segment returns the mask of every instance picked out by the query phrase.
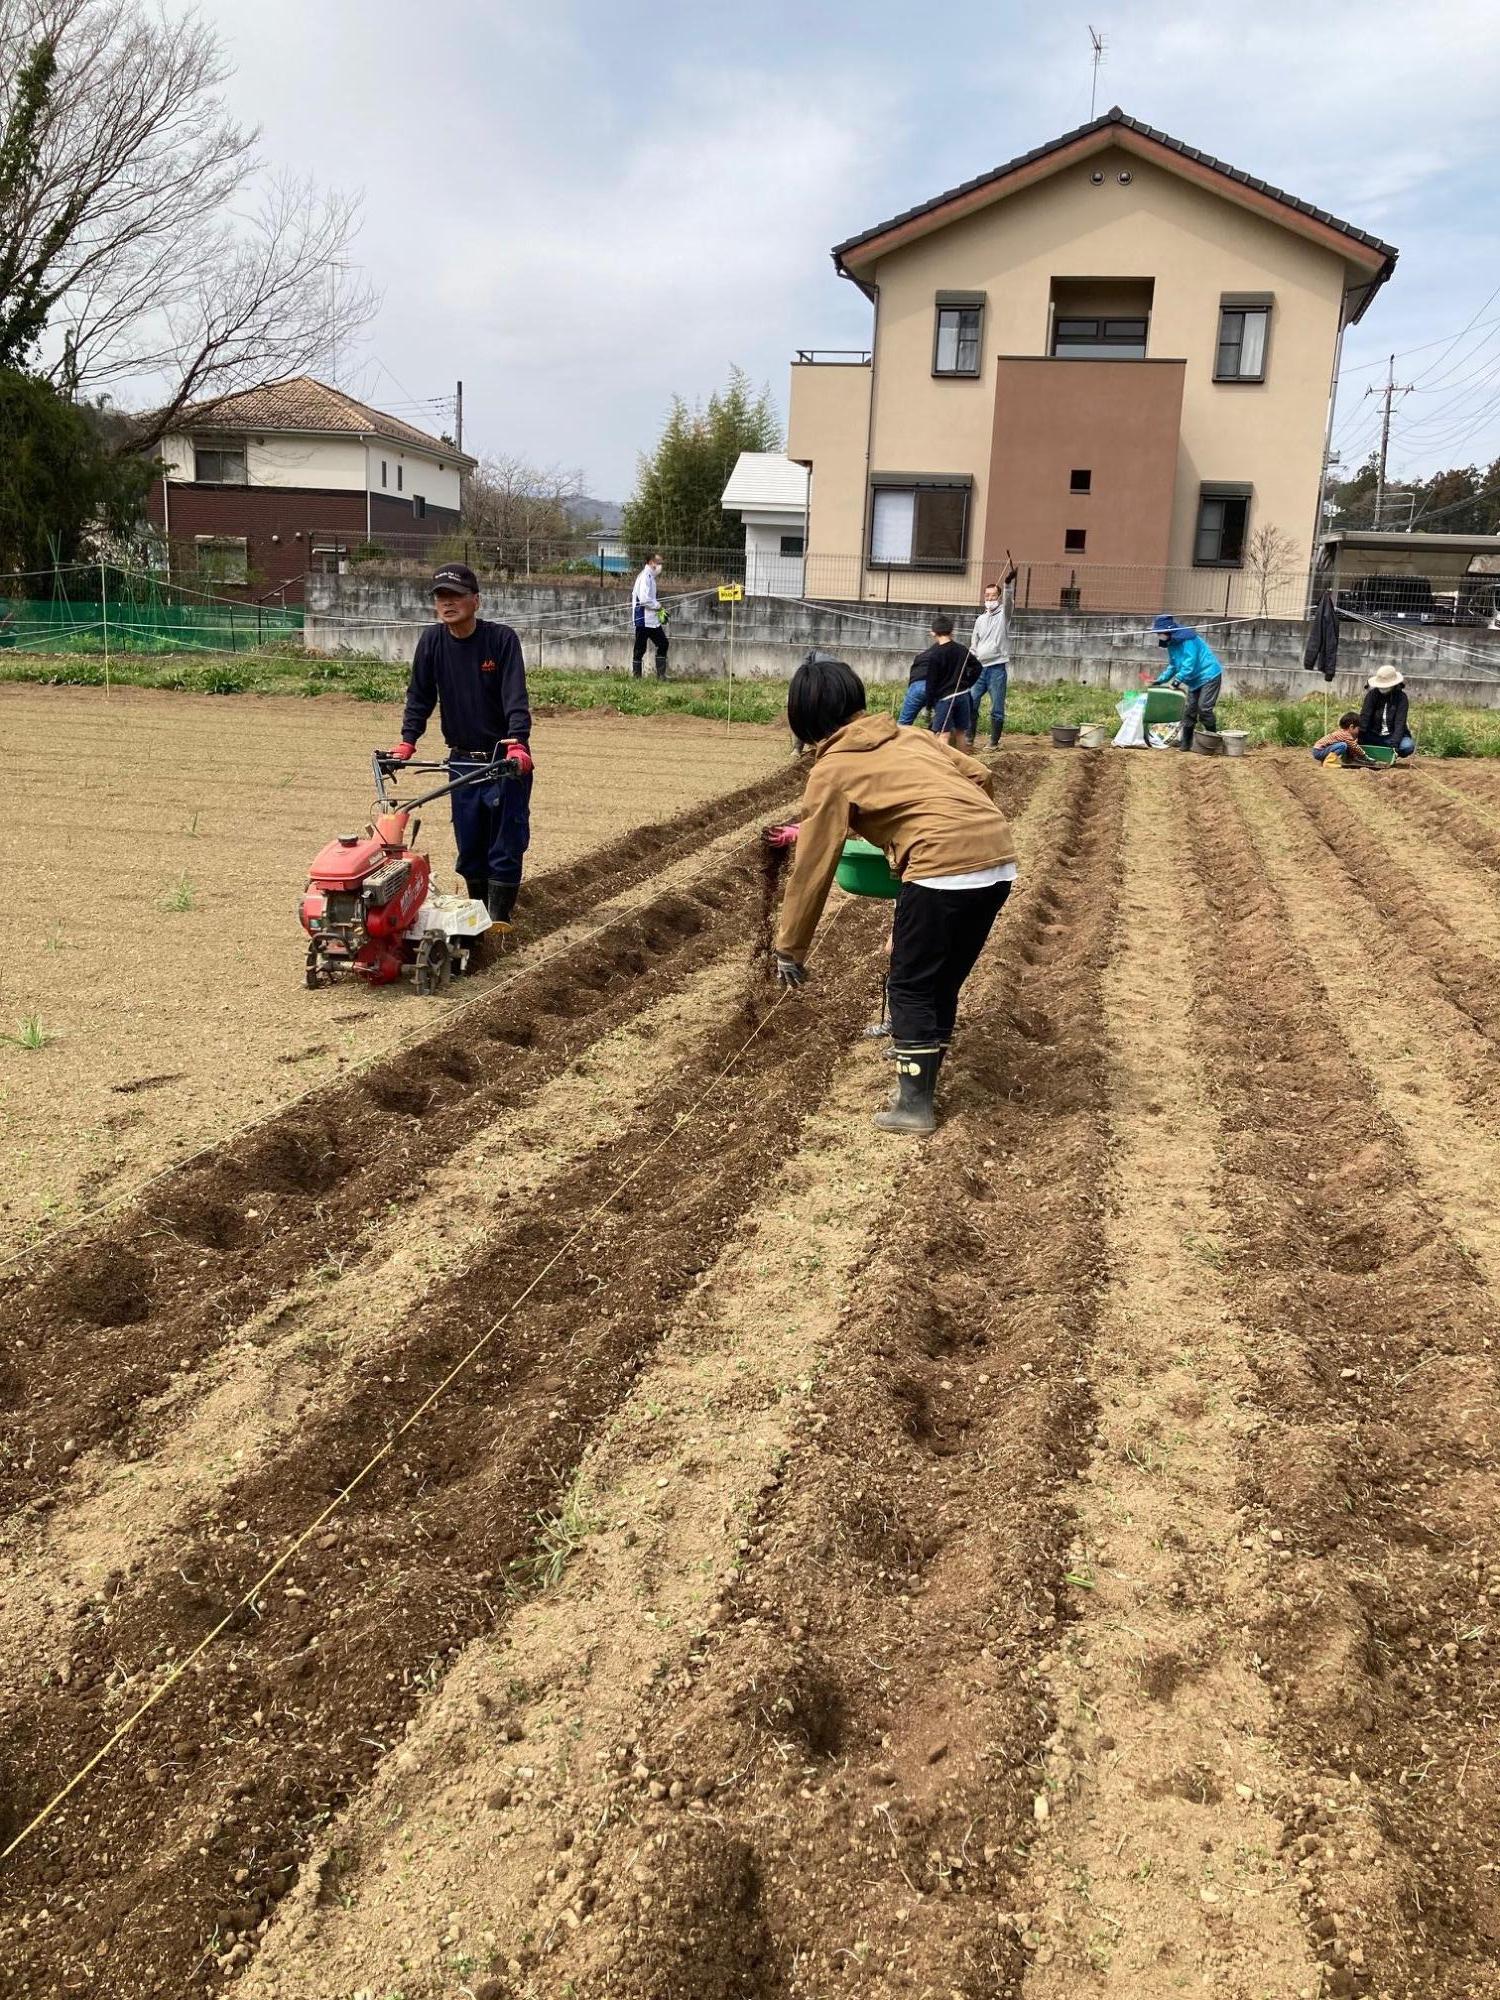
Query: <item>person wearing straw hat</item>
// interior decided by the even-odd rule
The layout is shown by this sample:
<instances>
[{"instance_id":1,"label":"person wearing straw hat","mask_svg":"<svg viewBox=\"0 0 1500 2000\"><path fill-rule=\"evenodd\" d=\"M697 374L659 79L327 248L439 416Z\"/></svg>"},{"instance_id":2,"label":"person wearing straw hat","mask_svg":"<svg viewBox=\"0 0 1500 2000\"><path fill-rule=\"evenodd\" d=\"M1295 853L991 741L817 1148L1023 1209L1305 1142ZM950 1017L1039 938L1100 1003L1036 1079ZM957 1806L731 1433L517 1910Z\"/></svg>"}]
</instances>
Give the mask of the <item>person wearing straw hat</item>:
<instances>
[{"instance_id":1,"label":"person wearing straw hat","mask_svg":"<svg viewBox=\"0 0 1500 2000\"><path fill-rule=\"evenodd\" d=\"M807 978L804 962L850 832L880 845L901 885L895 904L888 987L897 1086L896 1101L874 1119L884 1131L927 1134L937 1126L934 1098L938 1075L953 1033L960 993L1017 878L1013 832L993 799L993 776L987 767L926 732L900 727L886 715L867 714L865 686L846 662L810 655L792 676L786 709L792 733L814 755L798 823L766 830L771 846L796 846L774 943L774 974L784 987L800 988Z\"/></svg>"},{"instance_id":2,"label":"person wearing straw hat","mask_svg":"<svg viewBox=\"0 0 1500 2000\"><path fill-rule=\"evenodd\" d=\"M1394 750L1398 762L1410 759L1417 747L1408 725L1409 703L1403 675L1393 665L1383 665L1369 678L1358 721L1359 740L1364 745L1386 747Z\"/></svg>"}]
</instances>

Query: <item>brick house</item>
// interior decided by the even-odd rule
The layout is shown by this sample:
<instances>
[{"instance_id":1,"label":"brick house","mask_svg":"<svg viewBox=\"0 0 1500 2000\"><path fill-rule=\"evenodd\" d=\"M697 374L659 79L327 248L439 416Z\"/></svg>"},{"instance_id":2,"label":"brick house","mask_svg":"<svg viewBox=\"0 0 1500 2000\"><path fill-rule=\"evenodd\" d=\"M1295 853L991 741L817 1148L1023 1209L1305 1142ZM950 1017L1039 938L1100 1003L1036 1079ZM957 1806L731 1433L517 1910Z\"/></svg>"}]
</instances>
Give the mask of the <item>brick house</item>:
<instances>
[{"instance_id":1,"label":"brick house","mask_svg":"<svg viewBox=\"0 0 1500 2000\"><path fill-rule=\"evenodd\" d=\"M399 535L406 550L415 536L436 541L459 527L462 477L477 461L457 448L305 375L187 408L159 451L166 473L154 482L148 501L148 516L167 541L174 580L251 600L301 602L304 577L312 570L336 570L353 549Z\"/></svg>"}]
</instances>

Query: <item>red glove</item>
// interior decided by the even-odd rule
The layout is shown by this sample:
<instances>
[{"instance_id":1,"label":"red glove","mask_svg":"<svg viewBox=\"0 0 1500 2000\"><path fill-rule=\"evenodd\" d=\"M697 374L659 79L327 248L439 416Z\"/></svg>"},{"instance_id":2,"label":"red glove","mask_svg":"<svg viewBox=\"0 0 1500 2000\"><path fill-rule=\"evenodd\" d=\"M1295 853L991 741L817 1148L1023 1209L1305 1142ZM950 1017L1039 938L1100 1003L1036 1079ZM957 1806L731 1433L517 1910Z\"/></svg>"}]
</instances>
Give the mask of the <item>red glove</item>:
<instances>
[{"instance_id":1,"label":"red glove","mask_svg":"<svg viewBox=\"0 0 1500 2000\"><path fill-rule=\"evenodd\" d=\"M785 825L764 829L764 837L766 844L774 848L785 848L796 844L800 831L800 824L790 823Z\"/></svg>"},{"instance_id":2,"label":"red glove","mask_svg":"<svg viewBox=\"0 0 1500 2000\"><path fill-rule=\"evenodd\" d=\"M502 747L505 751L507 760L517 765L522 776L529 776L533 772L534 766L528 747L517 740L511 739L503 742Z\"/></svg>"},{"instance_id":3,"label":"red glove","mask_svg":"<svg viewBox=\"0 0 1500 2000\"><path fill-rule=\"evenodd\" d=\"M415 751L415 745L403 741L397 745L395 749L389 753L392 759L403 762L411 759Z\"/></svg>"}]
</instances>

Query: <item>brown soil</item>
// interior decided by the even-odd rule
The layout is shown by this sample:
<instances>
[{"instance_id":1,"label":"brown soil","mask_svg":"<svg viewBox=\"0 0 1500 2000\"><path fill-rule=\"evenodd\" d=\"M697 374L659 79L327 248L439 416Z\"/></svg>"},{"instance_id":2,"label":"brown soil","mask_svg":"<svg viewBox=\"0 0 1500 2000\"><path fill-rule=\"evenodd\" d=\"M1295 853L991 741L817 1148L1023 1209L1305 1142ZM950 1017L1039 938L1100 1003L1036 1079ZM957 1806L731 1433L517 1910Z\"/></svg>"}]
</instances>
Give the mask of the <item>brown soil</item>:
<instances>
[{"instance_id":1,"label":"brown soil","mask_svg":"<svg viewBox=\"0 0 1500 2000\"><path fill-rule=\"evenodd\" d=\"M16 920L0 970L0 1036L36 1012L52 1041L39 1051L0 1044L0 1252L134 1184L159 1166L430 1025L431 1002L409 990L306 992L296 905L310 857L335 833L364 823L370 809L370 749L392 735L390 710L340 699L228 701L143 690L69 690L0 686L8 787L0 850ZM539 720L535 835L528 866L535 878L602 847L619 863L645 858L632 833L785 765L785 732L749 726L730 735L706 721L578 718ZM444 803L427 815L429 848L446 883L453 853ZM192 908L162 907L185 881Z\"/></svg>"},{"instance_id":2,"label":"brown soil","mask_svg":"<svg viewBox=\"0 0 1500 2000\"><path fill-rule=\"evenodd\" d=\"M8 1993L365 2000L729 2000L1078 2000L1097 1992L1413 2000L1500 1995L1494 1718L1495 1286L1500 1283L1491 958L1466 920L1496 893L1478 842L1483 802L1432 820L1418 774L1358 796L1277 755L1234 765L1024 750L998 760L1023 875L971 984L933 1141L890 1142L867 1122L888 1073L869 1039L888 912L836 897L804 992L778 1000L754 954L765 881L750 829L789 801L785 780L648 838L636 872L559 876L536 942L441 1032L163 1178L103 1229L55 1245L1 1301L10 1585L0 1606L0 1846L154 1689L167 1694L6 1863L0 1937ZM357 1476L358 1485L264 1588L257 1580Z\"/></svg>"}]
</instances>

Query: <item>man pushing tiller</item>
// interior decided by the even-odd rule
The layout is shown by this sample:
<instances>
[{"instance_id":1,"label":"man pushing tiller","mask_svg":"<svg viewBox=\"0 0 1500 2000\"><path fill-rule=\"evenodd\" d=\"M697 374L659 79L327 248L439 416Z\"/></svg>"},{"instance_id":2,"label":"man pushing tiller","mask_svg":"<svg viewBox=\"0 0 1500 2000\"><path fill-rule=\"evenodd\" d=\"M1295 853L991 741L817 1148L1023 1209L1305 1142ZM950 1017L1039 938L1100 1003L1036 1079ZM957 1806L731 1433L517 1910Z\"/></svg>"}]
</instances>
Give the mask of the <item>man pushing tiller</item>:
<instances>
[{"instance_id":1,"label":"man pushing tiller","mask_svg":"<svg viewBox=\"0 0 1500 2000\"><path fill-rule=\"evenodd\" d=\"M993 800L993 778L987 767L931 735L865 712L865 686L845 663L812 655L799 666L790 683L787 713L793 734L815 757L797 823L767 832L772 845L797 844L775 943L775 975L785 986L800 987L807 977L803 963L850 832L882 848L901 885L895 906L888 993L899 1088L896 1102L874 1119L885 1130L926 1134L936 1127L933 1093L954 1028L959 994L1017 877L1016 851L1009 825Z\"/></svg>"},{"instance_id":2,"label":"man pushing tiller","mask_svg":"<svg viewBox=\"0 0 1500 2000\"><path fill-rule=\"evenodd\" d=\"M533 767L528 745L531 722L521 644L512 627L479 618L479 581L468 566L455 563L442 566L433 574L432 593L437 623L425 629L417 641L402 723L402 740L391 754L399 762L410 759L436 705L452 774L457 778L491 762L509 760L521 768L519 781L465 784L450 794L459 872L471 897L484 903L495 926L510 927L530 836L529 812Z\"/></svg>"}]
</instances>

